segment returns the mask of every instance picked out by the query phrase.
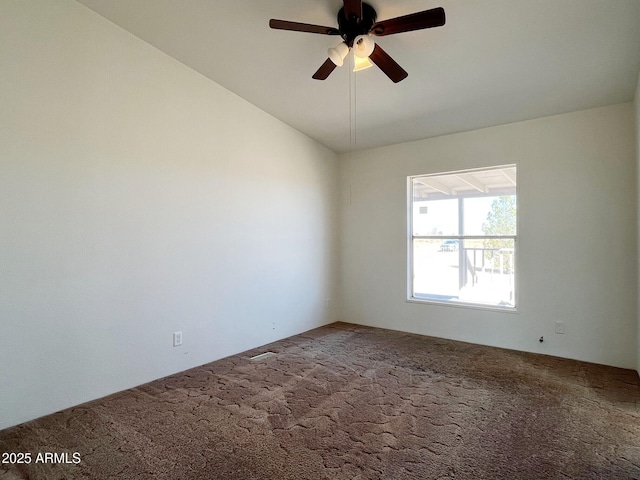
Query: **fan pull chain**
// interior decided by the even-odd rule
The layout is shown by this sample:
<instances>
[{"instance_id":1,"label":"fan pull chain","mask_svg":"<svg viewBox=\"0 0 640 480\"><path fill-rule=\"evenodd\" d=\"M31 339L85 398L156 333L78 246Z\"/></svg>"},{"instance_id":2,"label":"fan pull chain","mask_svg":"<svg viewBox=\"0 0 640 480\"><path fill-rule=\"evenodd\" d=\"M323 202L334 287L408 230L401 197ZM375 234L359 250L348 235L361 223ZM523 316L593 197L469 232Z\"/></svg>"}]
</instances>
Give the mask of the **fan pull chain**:
<instances>
[{"instance_id":1,"label":"fan pull chain","mask_svg":"<svg viewBox=\"0 0 640 480\"><path fill-rule=\"evenodd\" d=\"M353 65L354 61L352 55L350 55L350 65L348 78L349 84L349 135L350 139L349 152L349 206L352 206L352 176L353 156L353 152L355 148L356 138L355 117L357 112L354 107L355 91L355 76L353 70Z\"/></svg>"}]
</instances>

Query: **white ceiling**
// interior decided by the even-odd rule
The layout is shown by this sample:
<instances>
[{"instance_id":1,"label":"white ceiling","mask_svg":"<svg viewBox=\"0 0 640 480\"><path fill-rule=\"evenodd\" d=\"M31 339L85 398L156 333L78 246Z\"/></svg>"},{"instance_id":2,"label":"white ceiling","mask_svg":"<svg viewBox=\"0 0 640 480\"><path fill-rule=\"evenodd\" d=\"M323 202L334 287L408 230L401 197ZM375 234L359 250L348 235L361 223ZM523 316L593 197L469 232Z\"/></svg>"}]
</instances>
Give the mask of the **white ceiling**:
<instances>
[{"instance_id":1,"label":"white ceiling","mask_svg":"<svg viewBox=\"0 0 640 480\"><path fill-rule=\"evenodd\" d=\"M106 18L336 152L364 149L628 101L632 101L640 68L640 0L369 0L381 20L441 6L446 10L447 22L443 27L376 38L382 47L410 74L407 79L395 85L376 67L354 74L346 66L335 70L325 82L310 78L327 57L327 49L339 43L339 37L268 29L270 17L335 27L340 0L78 0Z\"/></svg>"}]
</instances>

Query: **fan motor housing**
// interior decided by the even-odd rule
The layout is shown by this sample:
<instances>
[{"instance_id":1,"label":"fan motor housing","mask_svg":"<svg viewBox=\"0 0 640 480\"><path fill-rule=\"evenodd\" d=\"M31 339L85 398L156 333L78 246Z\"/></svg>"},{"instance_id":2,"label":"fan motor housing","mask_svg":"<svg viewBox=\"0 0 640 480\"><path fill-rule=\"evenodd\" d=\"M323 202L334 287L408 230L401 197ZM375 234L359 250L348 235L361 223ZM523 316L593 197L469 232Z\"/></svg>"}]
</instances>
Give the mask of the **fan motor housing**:
<instances>
[{"instance_id":1,"label":"fan motor housing","mask_svg":"<svg viewBox=\"0 0 640 480\"><path fill-rule=\"evenodd\" d=\"M362 18L358 20L354 15L350 18L346 18L344 12L344 7L339 10L337 17L340 35L348 46L352 46L355 38L360 35L364 35L368 34L377 18L377 14L374 8L370 5L363 2L362 5Z\"/></svg>"}]
</instances>

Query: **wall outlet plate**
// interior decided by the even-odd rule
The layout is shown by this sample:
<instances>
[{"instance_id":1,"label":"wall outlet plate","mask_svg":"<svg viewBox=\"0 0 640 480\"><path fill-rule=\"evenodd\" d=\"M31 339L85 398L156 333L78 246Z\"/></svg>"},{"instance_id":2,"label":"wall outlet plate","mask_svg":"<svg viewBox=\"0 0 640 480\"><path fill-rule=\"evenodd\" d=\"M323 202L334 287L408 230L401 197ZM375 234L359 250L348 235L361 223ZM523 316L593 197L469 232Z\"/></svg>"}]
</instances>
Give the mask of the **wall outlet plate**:
<instances>
[{"instance_id":1,"label":"wall outlet plate","mask_svg":"<svg viewBox=\"0 0 640 480\"><path fill-rule=\"evenodd\" d=\"M178 331L173 333L173 345L174 347L181 346L182 344L182 332L180 331Z\"/></svg>"},{"instance_id":2,"label":"wall outlet plate","mask_svg":"<svg viewBox=\"0 0 640 480\"><path fill-rule=\"evenodd\" d=\"M558 321L556 321L555 324L555 333L558 334L564 334L565 332L565 326L564 322Z\"/></svg>"}]
</instances>

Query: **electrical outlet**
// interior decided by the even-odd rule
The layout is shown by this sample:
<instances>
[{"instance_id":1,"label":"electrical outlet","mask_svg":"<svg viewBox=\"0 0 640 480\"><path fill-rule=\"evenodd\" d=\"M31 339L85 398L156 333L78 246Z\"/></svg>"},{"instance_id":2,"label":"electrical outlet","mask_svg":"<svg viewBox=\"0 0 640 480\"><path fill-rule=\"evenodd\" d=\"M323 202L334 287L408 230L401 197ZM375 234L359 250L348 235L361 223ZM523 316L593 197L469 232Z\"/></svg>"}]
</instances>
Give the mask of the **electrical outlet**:
<instances>
[{"instance_id":1,"label":"electrical outlet","mask_svg":"<svg viewBox=\"0 0 640 480\"><path fill-rule=\"evenodd\" d=\"M180 331L178 331L173 333L173 346L176 347L181 346L182 344L182 332Z\"/></svg>"},{"instance_id":2,"label":"electrical outlet","mask_svg":"<svg viewBox=\"0 0 640 480\"><path fill-rule=\"evenodd\" d=\"M564 322L558 321L556 321L555 324L555 333L558 334L564 334L565 332L565 326Z\"/></svg>"}]
</instances>

